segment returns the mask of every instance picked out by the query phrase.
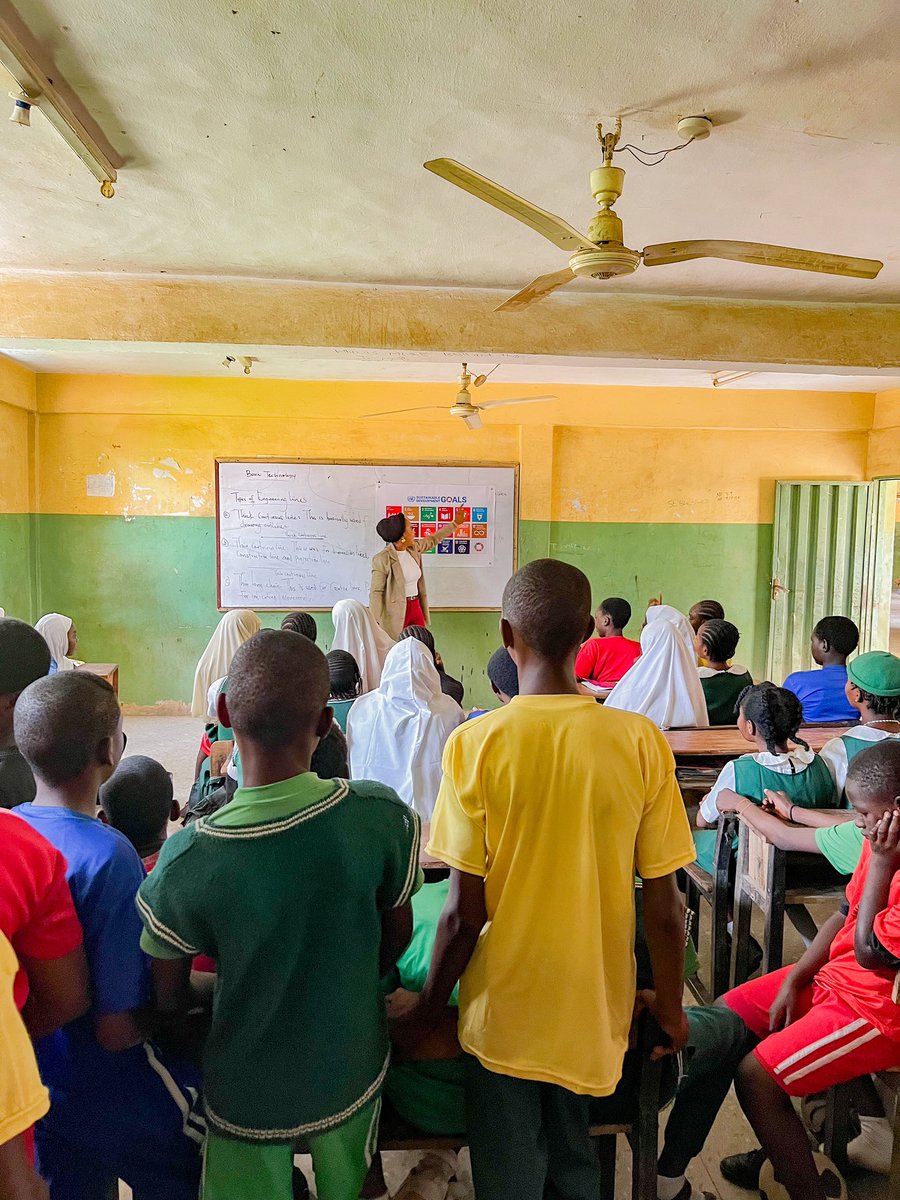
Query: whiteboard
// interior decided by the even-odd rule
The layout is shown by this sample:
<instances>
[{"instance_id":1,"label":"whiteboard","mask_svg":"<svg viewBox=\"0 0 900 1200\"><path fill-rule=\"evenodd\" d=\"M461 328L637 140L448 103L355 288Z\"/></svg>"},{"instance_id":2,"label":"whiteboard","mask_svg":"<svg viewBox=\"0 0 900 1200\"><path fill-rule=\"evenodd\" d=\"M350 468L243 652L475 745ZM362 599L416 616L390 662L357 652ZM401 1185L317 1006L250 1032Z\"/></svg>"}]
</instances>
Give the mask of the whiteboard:
<instances>
[{"instance_id":1,"label":"whiteboard","mask_svg":"<svg viewBox=\"0 0 900 1200\"><path fill-rule=\"evenodd\" d=\"M220 609L243 607L266 610L331 608L341 598L354 598L368 604L371 557L385 546L374 530L377 521L391 511L404 511L423 537L452 509L467 508L470 519L460 532L423 557L430 607L437 609L499 609L504 586L516 567L517 467L506 465L481 466L385 465L263 460L216 461L218 600Z\"/></svg>"}]
</instances>

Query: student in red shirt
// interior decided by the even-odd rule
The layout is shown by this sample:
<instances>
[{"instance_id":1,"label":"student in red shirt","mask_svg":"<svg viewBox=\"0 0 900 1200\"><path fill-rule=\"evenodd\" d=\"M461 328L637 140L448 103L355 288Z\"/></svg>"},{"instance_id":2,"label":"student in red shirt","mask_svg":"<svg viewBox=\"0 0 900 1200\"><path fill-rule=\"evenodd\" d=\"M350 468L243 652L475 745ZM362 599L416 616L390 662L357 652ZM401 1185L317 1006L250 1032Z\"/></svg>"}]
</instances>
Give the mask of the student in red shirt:
<instances>
[{"instance_id":1,"label":"student in red shirt","mask_svg":"<svg viewBox=\"0 0 900 1200\"><path fill-rule=\"evenodd\" d=\"M66 878L66 859L48 840L15 814L0 809L0 930L15 950L20 968L14 982L14 999L32 1037L41 1037L85 1013L90 1003L87 966L82 946L82 931Z\"/></svg>"},{"instance_id":2,"label":"student in red shirt","mask_svg":"<svg viewBox=\"0 0 900 1200\"><path fill-rule=\"evenodd\" d=\"M640 642L625 638L623 632L632 617L631 605L620 597L609 597L601 603L595 614L596 637L586 642L578 653L575 666L576 677L604 688L610 688L620 681L641 654Z\"/></svg>"},{"instance_id":3,"label":"student in red shirt","mask_svg":"<svg viewBox=\"0 0 900 1200\"><path fill-rule=\"evenodd\" d=\"M736 1086L740 1103L761 1142L762 1150L724 1159L721 1165L723 1175L732 1182L757 1187L761 1162L767 1155L790 1200L826 1200L826 1194L803 1127L789 1098L820 1092L863 1075L900 1067L900 754L900 741L885 740L858 754L849 767L845 791L856 812L856 823L866 838L858 866L849 883L844 908L827 921L799 962L734 989L721 998L761 1040L737 1071Z\"/></svg>"}]
</instances>

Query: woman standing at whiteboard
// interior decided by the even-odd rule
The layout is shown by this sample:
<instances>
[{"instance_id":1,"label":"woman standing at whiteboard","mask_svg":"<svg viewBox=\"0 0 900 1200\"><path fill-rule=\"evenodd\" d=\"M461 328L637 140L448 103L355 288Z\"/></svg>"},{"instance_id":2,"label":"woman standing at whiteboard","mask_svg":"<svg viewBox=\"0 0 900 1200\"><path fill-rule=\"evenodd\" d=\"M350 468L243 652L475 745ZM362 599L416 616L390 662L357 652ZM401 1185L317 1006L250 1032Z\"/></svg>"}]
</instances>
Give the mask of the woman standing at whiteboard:
<instances>
[{"instance_id":1,"label":"woman standing at whiteboard","mask_svg":"<svg viewBox=\"0 0 900 1200\"><path fill-rule=\"evenodd\" d=\"M465 521L465 511L459 508L453 522L440 527L435 533L425 538L416 538L406 517L401 512L384 518L376 524L376 531L386 544L384 549L373 557L371 566L370 611L383 630L396 641L403 628L412 625L428 626L429 613L422 561L422 555L453 534Z\"/></svg>"}]
</instances>

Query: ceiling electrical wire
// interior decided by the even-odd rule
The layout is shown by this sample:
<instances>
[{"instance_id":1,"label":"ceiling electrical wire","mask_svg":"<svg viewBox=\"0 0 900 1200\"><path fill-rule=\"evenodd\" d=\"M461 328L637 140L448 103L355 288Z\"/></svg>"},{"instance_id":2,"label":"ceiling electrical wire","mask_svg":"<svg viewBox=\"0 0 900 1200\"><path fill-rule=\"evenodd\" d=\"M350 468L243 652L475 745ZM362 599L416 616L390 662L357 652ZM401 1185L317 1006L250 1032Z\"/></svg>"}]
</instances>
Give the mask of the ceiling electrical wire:
<instances>
[{"instance_id":1,"label":"ceiling electrical wire","mask_svg":"<svg viewBox=\"0 0 900 1200\"><path fill-rule=\"evenodd\" d=\"M653 151L647 151L631 144L620 145L615 148L615 153L627 151L642 165L649 166L655 166L662 162L670 153L678 151L687 147L696 139L692 137L681 143L665 150ZM647 160L653 157L653 161Z\"/></svg>"}]
</instances>

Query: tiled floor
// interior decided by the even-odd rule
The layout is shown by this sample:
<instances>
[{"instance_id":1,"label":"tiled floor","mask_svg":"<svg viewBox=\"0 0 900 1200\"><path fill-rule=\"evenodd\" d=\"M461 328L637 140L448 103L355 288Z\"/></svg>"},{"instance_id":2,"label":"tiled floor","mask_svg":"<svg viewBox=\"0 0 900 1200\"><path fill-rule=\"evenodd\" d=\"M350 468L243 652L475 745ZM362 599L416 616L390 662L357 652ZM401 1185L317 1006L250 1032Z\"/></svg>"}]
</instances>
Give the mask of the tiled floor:
<instances>
[{"instance_id":1,"label":"tiled floor","mask_svg":"<svg viewBox=\"0 0 900 1200\"><path fill-rule=\"evenodd\" d=\"M186 799L194 776L194 766L202 730L202 722L186 717L127 717L125 725L128 736L127 754L146 754L156 758L173 773L177 798L183 803ZM751 1194L731 1186L722 1179L717 1165L721 1157L752 1147L756 1142L732 1094L722 1109L702 1155L693 1165L690 1174L696 1188L709 1190L721 1200L746 1200ZM872 1175L850 1180L850 1200L887 1200L892 1195L900 1195L900 1180L894 1193L889 1190L889 1181ZM385 1165L389 1185L393 1192L405 1176L413 1160L409 1155L391 1154L386 1156ZM624 1142L620 1147L617 1195L624 1197L630 1192L630 1167L627 1146ZM471 1200L472 1195L467 1156L462 1155L460 1183L451 1193L450 1200ZM786 941L786 955L790 960L798 957L803 947L790 929ZM813 914L821 919L825 914Z\"/></svg>"}]
</instances>

